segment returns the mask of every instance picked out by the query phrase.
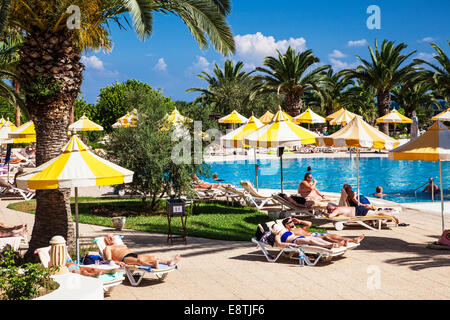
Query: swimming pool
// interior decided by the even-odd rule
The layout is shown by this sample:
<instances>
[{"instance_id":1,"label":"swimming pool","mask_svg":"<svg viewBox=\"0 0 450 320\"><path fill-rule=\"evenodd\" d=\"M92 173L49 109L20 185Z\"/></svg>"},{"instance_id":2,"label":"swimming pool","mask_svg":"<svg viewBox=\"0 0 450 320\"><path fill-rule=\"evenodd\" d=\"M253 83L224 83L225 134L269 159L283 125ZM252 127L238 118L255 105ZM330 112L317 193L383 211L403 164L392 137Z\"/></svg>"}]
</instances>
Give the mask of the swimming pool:
<instances>
[{"instance_id":1,"label":"swimming pool","mask_svg":"<svg viewBox=\"0 0 450 320\"><path fill-rule=\"evenodd\" d=\"M428 177L434 177L437 184L439 184L439 163L424 161L395 161L382 157L361 157L359 166L360 176L360 193L369 196L375 193L376 186L382 186L386 195L385 199L400 203L415 202L432 202L431 195L426 193L422 193L423 187L419 189L416 196L413 190L428 181ZM356 157L348 158L311 158L283 159L283 165L284 189L297 189L307 170L308 166L312 168L311 172L316 180L318 189L325 192L340 192L343 184L349 183L356 192L357 183L356 172ZM240 180L248 180L254 183L255 177L254 161L244 160L240 161L210 162L210 173L218 173L220 178L236 186L240 186ZM259 169L258 174L259 188L280 189L280 169L279 158L267 160L258 158ZM450 201L449 181L450 169L448 162L442 162L443 171L444 201ZM440 201L440 193L435 195L435 201Z\"/></svg>"}]
</instances>

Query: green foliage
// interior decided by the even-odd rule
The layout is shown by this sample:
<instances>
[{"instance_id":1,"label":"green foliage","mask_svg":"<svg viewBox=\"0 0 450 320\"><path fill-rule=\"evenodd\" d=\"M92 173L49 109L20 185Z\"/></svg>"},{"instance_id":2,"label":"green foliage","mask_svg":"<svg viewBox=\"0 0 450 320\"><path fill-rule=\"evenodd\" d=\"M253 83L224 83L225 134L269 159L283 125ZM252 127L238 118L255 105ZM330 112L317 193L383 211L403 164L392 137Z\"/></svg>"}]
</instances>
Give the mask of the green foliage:
<instances>
[{"instance_id":1,"label":"green foliage","mask_svg":"<svg viewBox=\"0 0 450 320\"><path fill-rule=\"evenodd\" d=\"M15 121L15 107L9 103L6 99L0 97L0 115L1 117L2 115L5 120L9 118L10 121L14 123ZM28 121L28 117L22 111L21 113L21 124L22 124Z\"/></svg>"},{"instance_id":2,"label":"green foliage","mask_svg":"<svg viewBox=\"0 0 450 320\"><path fill-rule=\"evenodd\" d=\"M51 79L43 77L42 75L39 75L34 78L25 94L25 95L34 99L41 99L50 96L54 95L60 92L62 87L61 86L63 80L56 81L51 83Z\"/></svg>"},{"instance_id":3,"label":"green foliage","mask_svg":"<svg viewBox=\"0 0 450 320\"><path fill-rule=\"evenodd\" d=\"M188 156L190 161L186 163L175 163L173 159L178 159L179 154L172 155L172 151L179 143L178 138L172 139L174 130L163 121L164 116L172 111L175 106L174 102L164 96L158 91L153 90L149 91L147 87L138 87L133 91L129 91L122 100L122 106L129 108L133 107L137 109L138 115L138 127L120 128L111 133L111 141L107 144L108 157L116 163L135 172L132 183L127 187L142 195L142 200L150 199L150 208L155 208L159 198L166 194L174 194L179 195L190 190L191 175L201 166L193 164L192 158L190 154L193 139L187 140L189 148Z\"/></svg>"},{"instance_id":4,"label":"green foliage","mask_svg":"<svg viewBox=\"0 0 450 320\"><path fill-rule=\"evenodd\" d=\"M121 117L132 110L136 107L130 99L130 93L138 91L143 95L152 94L153 90L150 85L133 79L130 79L122 83L114 83L113 85L101 88L98 100L95 107L85 103L78 102L78 108L84 111L91 120L101 125L107 133L113 130L111 126Z\"/></svg>"},{"instance_id":5,"label":"green foliage","mask_svg":"<svg viewBox=\"0 0 450 320\"><path fill-rule=\"evenodd\" d=\"M5 248L0 254L0 292L4 295L0 298L10 300L27 300L35 298L39 295L39 289L43 288L48 290L55 289L55 285L50 276L53 272L57 271L57 267L48 268L44 268L37 264L27 263L20 266L22 260L19 255L9 248Z\"/></svg>"}]
</instances>

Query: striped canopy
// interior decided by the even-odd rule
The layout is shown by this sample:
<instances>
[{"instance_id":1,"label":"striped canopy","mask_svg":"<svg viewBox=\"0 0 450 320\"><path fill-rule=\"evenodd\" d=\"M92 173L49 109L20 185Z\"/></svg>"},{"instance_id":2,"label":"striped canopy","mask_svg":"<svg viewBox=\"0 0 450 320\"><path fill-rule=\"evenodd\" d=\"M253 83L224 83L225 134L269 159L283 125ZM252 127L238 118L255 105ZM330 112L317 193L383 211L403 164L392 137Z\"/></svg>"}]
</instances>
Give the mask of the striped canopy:
<instances>
[{"instance_id":1,"label":"striped canopy","mask_svg":"<svg viewBox=\"0 0 450 320\"><path fill-rule=\"evenodd\" d=\"M137 111L138 110L134 109L133 110L129 112L125 115L121 117L117 120L117 122L112 125L113 128L126 127L133 127L137 126L138 117L137 116Z\"/></svg>"},{"instance_id":2,"label":"striped canopy","mask_svg":"<svg viewBox=\"0 0 450 320\"><path fill-rule=\"evenodd\" d=\"M8 138L13 139L13 143L15 144L20 143L31 143L36 142L36 133L34 123L31 121L29 121L8 134Z\"/></svg>"},{"instance_id":3,"label":"striped canopy","mask_svg":"<svg viewBox=\"0 0 450 320\"><path fill-rule=\"evenodd\" d=\"M308 130L297 125L290 121L287 114L281 111L280 107L272 122L258 129L244 138L244 143L252 147L261 147L266 148L295 146L304 144L311 144L315 143L316 134Z\"/></svg>"},{"instance_id":4,"label":"striped canopy","mask_svg":"<svg viewBox=\"0 0 450 320\"><path fill-rule=\"evenodd\" d=\"M401 114L395 109L394 109L384 116L381 117L376 120L377 123L410 123L414 122L409 118Z\"/></svg>"},{"instance_id":5,"label":"striped canopy","mask_svg":"<svg viewBox=\"0 0 450 320\"><path fill-rule=\"evenodd\" d=\"M274 114L269 111L267 111L264 115L259 118L259 121L263 123L263 124L267 124L271 122L273 120L274 116Z\"/></svg>"},{"instance_id":6,"label":"striped canopy","mask_svg":"<svg viewBox=\"0 0 450 320\"><path fill-rule=\"evenodd\" d=\"M330 125L346 125L352 121L357 115L345 109L338 115L338 116L329 121Z\"/></svg>"},{"instance_id":7,"label":"striped canopy","mask_svg":"<svg viewBox=\"0 0 450 320\"><path fill-rule=\"evenodd\" d=\"M341 109L333 113L325 118L328 121L330 121L341 115L343 112L348 111L344 108L341 108Z\"/></svg>"},{"instance_id":8,"label":"striped canopy","mask_svg":"<svg viewBox=\"0 0 450 320\"><path fill-rule=\"evenodd\" d=\"M444 122L445 121L449 121L450 123L450 106L448 109L439 114L432 118L433 121L440 121Z\"/></svg>"},{"instance_id":9,"label":"striped canopy","mask_svg":"<svg viewBox=\"0 0 450 320\"><path fill-rule=\"evenodd\" d=\"M17 178L17 184L19 188L25 189L29 188L38 190L43 189L49 189L96 186L107 185L114 185L126 183L131 183L133 176L133 172L108 161L100 157L89 151L84 143L79 139L77 135L74 135L62 150L62 154L51 160L41 165L30 172L22 175Z\"/></svg>"},{"instance_id":10,"label":"striped canopy","mask_svg":"<svg viewBox=\"0 0 450 320\"><path fill-rule=\"evenodd\" d=\"M247 122L248 120L247 118L241 115L235 110L232 110L234 111L230 114L219 119L218 121L219 123L230 124L242 124Z\"/></svg>"},{"instance_id":11,"label":"striped canopy","mask_svg":"<svg viewBox=\"0 0 450 320\"><path fill-rule=\"evenodd\" d=\"M0 127L4 125L4 124L8 121L3 118L3 115L0 120Z\"/></svg>"},{"instance_id":12,"label":"striped canopy","mask_svg":"<svg viewBox=\"0 0 450 320\"><path fill-rule=\"evenodd\" d=\"M193 120L189 118L182 115L181 114L177 109L176 107L170 115L166 114L165 118L166 120L167 121L173 125L178 124L182 124L186 122L192 122Z\"/></svg>"},{"instance_id":13,"label":"striped canopy","mask_svg":"<svg viewBox=\"0 0 450 320\"><path fill-rule=\"evenodd\" d=\"M224 146L229 147L239 148L248 147L248 145L244 145L243 141L244 137L264 126L262 122L252 115L246 124L221 137L220 139Z\"/></svg>"},{"instance_id":14,"label":"striped canopy","mask_svg":"<svg viewBox=\"0 0 450 320\"><path fill-rule=\"evenodd\" d=\"M76 132L81 131L103 131L103 127L88 119L84 114L80 119L69 126L69 130Z\"/></svg>"},{"instance_id":15,"label":"striped canopy","mask_svg":"<svg viewBox=\"0 0 450 320\"><path fill-rule=\"evenodd\" d=\"M322 117L314 112L309 108L307 110L298 116L294 118L293 117L293 122L296 123L304 123L313 124L320 123L324 123L326 122L325 118Z\"/></svg>"},{"instance_id":16,"label":"striped canopy","mask_svg":"<svg viewBox=\"0 0 450 320\"><path fill-rule=\"evenodd\" d=\"M367 148L371 148L391 150L399 145L400 142L390 137L368 124L360 116L355 116L348 125L344 127L335 133L329 136L318 137L315 142L320 146L352 147Z\"/></svg>"},{"instance_id":17,"label":"striped canopy","mask_svg":"<svg viewBox=\"0 0 450 320\"><path fill-rule=\"evenodd\" d=\"M436 121L427 132L415 139L401 146L389 153L389 159L394 160L407 160L440 161L450 161L450 130L443 124L439 121Z\"/></svg>"},{"instance_id":18,"label":"striped canopy","mask_svg":"<svg viewBox=\"0 0 450 320\"><path fill-rule=\"evenodd\" d=\"M8 143L13 143L13 140L8 137L9 133L10 133L17 129L17 127L11 122L8 119L5 124L2 125L0 129L0 142L1 144Z\"/></svg>"}]
</instances>

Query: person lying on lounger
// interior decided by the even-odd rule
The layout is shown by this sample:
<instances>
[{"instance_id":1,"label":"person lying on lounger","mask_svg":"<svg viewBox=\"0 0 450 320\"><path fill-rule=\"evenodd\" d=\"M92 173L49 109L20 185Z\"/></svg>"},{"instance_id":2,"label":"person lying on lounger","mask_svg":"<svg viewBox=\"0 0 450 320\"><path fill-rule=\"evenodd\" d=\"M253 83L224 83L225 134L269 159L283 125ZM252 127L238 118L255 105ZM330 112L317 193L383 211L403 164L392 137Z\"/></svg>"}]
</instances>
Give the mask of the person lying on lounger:
<instances>
[{"instance_id":1,"label":"person lying on lounger","mask_svg":"<svg viewBox=\"0 0 450 320\"><path fill-rule=\"evenodd\" d=\"M196 174L195 174L192 176L193 180L193 186L194 188L207 189L212 189L220 187L231 187L231 185L230 184L214 183L210 183L200 180Z\"/></svg>"},{"instance_id":2,"label":"person lying on lounger","mask_svg":"<svg viewBox=\"0 0 450 320\"><path fill-rule=\"evenodd\" d=\"M301 208L311 208L315 203L314 201L310 200L306 200L305 198L298 196L289 196L285 194L281 193L278 195L295 206Z\"/></svg>"},{"instance_id":3,"label":"person lying on lounger","mask_svg":"<svg viewBox=\"0 0 450 320\"><path fill-rule=\"evenodd\" d=\"M69 272L80 274L86 276L88 276L97 277L104 274L114 274L118 271L115 269L103 269L90 267L88 266L78 265L73 262L68 262L67 261L66 266L68 268Z\"/></svg>"},{"instance_id":4,"label":"person lying on lounger","mask_svg":"<svg viewBox=\"0 0 450 320\"><path fill-rule=\"evenodd\" d=\"M114 261L122 266L126 264L130 265L149 266L158 269L159 267L159 263L171 266L176 265L181 258L179 254L170 260L163 260L154 256L150 255L140 254L133 253L125 244L118 244L116 239L113 235L109 234L105 236L105 241L106 247L103 253L104 259L110 261Z\"/></svg>"},{"instance_id":5,"label":"person lying on lounger","mask_svg":"<svg viewBox=\"0 0 450 320\"><path fill-rule=\"evenodd\" d=\"M13 237L22 236L26 235L27 231L27 226L26 224L22 225L7 225L3 223L0 222L0 237Z\"/></svg>"},{"instance_id":6,"label":"person lying on lounger","mask_svg":"<svg viewBox=\"0 0 450 320\"><path fill-rule=\"evenodd\" d=\"M340 216L350 217L367 216L367 215L372 216L383 216L392 218L397 224L399 223L398 219L394 216L389 214L382 210L367 210L362 207L350 207L338 206L334 204L329 203L326 210L325 209L324 214L329 218Z\"/></svg>"},{"instance_id":7,"label":"person lying on lounger","mask_svg":"<svg viewBox=\"0 0 450 320\"><path fill-rule=\"evenodd\" d=\"M374 206L372 205L368 199L361 195L359 199L359 202L358 200L355 193L352 189L352 187L348 184L344 184L343 188L347 194L347 199L350 206L355 207L357 212L363 212L360 214L356 214L359 215L366 215L369 210L374 210Z\"/></svg>"},{"instance_id":8,"label":"person lying on lounger","mask_svg":"<svg viewBox=\"0 0 450 320\"><path fill-rule=\"evenodd\" d=\"M282 235L282 238L291 235L298 237L314 237L319 238L332 243L337 243L341 246L347 246L349 242L359 244L363 240L365 236L364 234L358 237L354 238L343 237L338 235L327 233L308 232L307 230L312 226L312 222L308 221L299 220L295 218L287 218L282 221L283 226L289 231ZM296 225L303 225L297 228Z\"/></svg>"}]
</instances>

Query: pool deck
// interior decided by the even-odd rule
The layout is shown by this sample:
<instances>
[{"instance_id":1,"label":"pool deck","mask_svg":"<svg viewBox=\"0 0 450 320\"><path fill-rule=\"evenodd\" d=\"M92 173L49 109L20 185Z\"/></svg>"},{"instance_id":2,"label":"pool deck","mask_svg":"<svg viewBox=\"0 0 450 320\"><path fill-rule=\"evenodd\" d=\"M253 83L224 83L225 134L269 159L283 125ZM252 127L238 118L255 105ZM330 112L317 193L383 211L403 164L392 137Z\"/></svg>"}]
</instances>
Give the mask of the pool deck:
<instances>
[{"instance_id":1,"label":"pool deck","mask_svg":"<svg viewBox=\"0 0 450 320\"><path fill-rule=\"evenodd\" d=\"M176 254L181 254L182 258L177 271L170 273L164 282L160 283L151 276L146 276L138 287L133 287L126 281L112 291L106 300L187 300L186 305L192 300L261 300L309 300L313 299L348 300L372 299L377 300L407 300L450 299L450 250L435 250L427 248L427 244L437 240L441 233L441 217L438 212L428 209L430 205L402 210L399 216L401 222L410 224L406 227L390 227L377 232L358 227L345 229L339 232L335 231L330 223L322 225L332 233L351 237L365 234L366 238L358 248L349 252L342 258L336 259L329 263L321 263L314 267L300 267L296 261L284 258L275 263L269 263L252 242L221 241L189 237L186 244L167 245L167 235L128 230L116 231L112 228L80 224L81 243L89 243L94 237L111 233L123 235L125 243L137 253L154 255L164 258L170 258ZM7 205L15 200L0 199L0 221L9 224L18 224L27 223L31 232L34 221L33 215L7 209ZM81 196L96 196L105 192L105 188L86 188L79 191Z\"/></svg>"}]
</instances>

